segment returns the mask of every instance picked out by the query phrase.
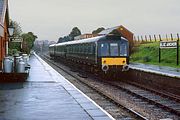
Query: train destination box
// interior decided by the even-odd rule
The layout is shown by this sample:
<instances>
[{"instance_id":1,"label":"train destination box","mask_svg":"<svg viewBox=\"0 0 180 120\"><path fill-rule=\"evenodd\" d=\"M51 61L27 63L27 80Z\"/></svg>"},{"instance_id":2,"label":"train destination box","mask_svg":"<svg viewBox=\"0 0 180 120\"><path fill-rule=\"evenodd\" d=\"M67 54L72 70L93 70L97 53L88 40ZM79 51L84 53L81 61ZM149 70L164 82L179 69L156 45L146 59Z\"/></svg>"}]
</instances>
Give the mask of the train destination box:
<instances>
[{"instance_id":1,"label":"train destination box","mask_svg":"<svg viewBox=\"0 0 180 120\"><path fill-rule=\"evenodd\" d=\"M177 48L177 41L160 41L160 48Z\"/></svg>"}]
</instances>

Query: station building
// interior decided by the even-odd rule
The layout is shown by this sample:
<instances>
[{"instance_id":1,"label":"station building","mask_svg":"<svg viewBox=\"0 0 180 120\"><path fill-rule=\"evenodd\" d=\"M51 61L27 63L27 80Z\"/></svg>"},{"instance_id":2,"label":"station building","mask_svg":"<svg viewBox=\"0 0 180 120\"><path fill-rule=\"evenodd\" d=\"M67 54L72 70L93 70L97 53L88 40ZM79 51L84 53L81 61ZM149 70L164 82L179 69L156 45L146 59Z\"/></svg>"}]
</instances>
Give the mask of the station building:
<instances>
[{"instance_id":1,"label":"station building","mask_svg":"<svg viewBox=\"0 0 180 120\"><path fill-rule=\"evenodd\" d=\"M9 37L8 39L9 34L8 32L9 20L9 16L8 12L9 14L8 7L8 0L0 0L0 70L2 70L2 65L3 59L8 52L8 45Z\"/></svg>"}]
</instances>

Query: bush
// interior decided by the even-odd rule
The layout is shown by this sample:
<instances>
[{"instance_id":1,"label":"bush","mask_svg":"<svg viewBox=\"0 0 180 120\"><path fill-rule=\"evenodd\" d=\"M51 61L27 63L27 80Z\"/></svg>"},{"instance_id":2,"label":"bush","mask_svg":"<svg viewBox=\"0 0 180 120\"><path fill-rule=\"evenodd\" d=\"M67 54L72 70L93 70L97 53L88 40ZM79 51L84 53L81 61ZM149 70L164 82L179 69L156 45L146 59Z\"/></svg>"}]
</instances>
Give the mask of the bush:
<instances>
[{"instance_id":1,"label":"bush","mask_svg":"<svg viewBox=\"0 0 180 120\"><path fill-rule=\"evenodd\" d=\"M19 54L19 51L16 49L8 49L8 53L11 57L12 56L16 54Z\"/></svg>"}]
</instances>

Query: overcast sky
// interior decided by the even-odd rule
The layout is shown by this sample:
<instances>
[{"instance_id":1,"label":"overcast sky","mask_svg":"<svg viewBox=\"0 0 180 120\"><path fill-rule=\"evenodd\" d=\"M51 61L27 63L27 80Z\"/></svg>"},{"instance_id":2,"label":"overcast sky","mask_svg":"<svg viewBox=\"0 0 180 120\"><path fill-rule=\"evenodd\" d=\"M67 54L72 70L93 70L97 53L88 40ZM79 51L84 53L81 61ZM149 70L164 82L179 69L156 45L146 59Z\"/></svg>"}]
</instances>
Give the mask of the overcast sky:
<instances>
[{"instance_id":1,"label":"overcast sky","mask_svg":"<svg viewBox=\"0 0 180 120\"><path fill-rule=\"evenodd\" d=\"M80 29L82 33L89 33L98 28L99 27L103 27L107 28L122 25L126 27L136 35L155 34L162 34L171 33L175 34L180 33L180 0L9 0L10 18L20 23L22 28L24 32L32 31L37 35L39 40L43 40L45 39L58 41L57 40L60 36L64 36L69 34L72 28L76 26Z\"/></svg>"}]
</instances>

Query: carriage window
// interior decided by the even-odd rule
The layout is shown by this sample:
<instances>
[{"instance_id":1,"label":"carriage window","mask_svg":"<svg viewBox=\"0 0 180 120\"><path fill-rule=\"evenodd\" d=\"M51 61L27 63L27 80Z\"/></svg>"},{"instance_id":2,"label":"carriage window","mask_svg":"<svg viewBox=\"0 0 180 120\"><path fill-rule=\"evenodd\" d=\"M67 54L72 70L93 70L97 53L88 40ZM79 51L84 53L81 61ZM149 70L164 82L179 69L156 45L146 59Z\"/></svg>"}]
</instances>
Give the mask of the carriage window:
<instances>
[{"instance_id":1,"label":"carriage window","mask_svg":"<svg viewBox=\"0 0 180 120\"><path fill-rule=\"evenodd\" d=\"M88 54L92 54L91 48L91 44L89 45L88 46Z\"/></svg>"},{"instance_id":2,"label":"carriage window","mask_svg":"<svg viewBox=\"0 0 180 120\"><path fill-rule=\"evenodd\" d=\"M83 51L83 47L84 46L80 45L80 53L84 52Z\"/></svg>"},{"instance_id":3,"label":"carriage window","mask_svg":"<svg viewBox=\"0 0 180 120\"><path fill-rule=\"evenodd\" d=\"M80 46L78 44L77 49L77 53L80 53Z\"/></svg>"},{"instance_id":4,"label":"carriage window","mask_svg":"<svg viewBox=\"0 0 180 120\"><path fill-rule=\"evenodd\" d=\"M101 46L101 56L109 56L109 44L107 43L102 43Z\"/></svg>"},{"instance_id":5,"label":"carriage window","mask_svg":"<svg viewBox=\"0 0 180 120\"><path fill-rule=\"evenodd\" d=\"M123 43L121 43L120 48L120 56L127 56L127 52L128 48L127 50L127 44Z\"/></svg>"},{"instance_id":6,"label":"carriage window","mask_svg":"<svg viewBox=\"0 0 180 120\"><path fill-rule=\"evenodd\" d=\"M119 55L118 52L118 43L110 43L110 56L118 56Z\"/></svg>"}]
</instances>

